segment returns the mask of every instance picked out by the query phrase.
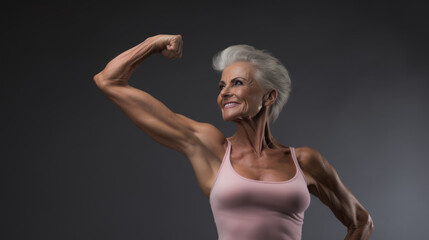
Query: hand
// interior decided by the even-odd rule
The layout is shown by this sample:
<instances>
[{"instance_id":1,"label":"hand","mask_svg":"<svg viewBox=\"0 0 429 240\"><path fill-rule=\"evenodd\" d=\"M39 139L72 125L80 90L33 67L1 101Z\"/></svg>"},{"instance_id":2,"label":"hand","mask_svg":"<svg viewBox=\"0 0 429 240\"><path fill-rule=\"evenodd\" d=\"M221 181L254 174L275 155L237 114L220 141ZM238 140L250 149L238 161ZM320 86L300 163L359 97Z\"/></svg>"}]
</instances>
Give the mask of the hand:
<instances>
[{"instance_id":1,"label":"hand","mask_svg":"<svg viewBox=\"0 0 429 240\"><path fill-rule=\"evenodd\" d=\"M153 37L152 36L155 51L159 52L162 55L170 59L181 58L182 56L182 49L183 43L182 36L180 35L157 35Z\"/></svg>"}]
</instances>

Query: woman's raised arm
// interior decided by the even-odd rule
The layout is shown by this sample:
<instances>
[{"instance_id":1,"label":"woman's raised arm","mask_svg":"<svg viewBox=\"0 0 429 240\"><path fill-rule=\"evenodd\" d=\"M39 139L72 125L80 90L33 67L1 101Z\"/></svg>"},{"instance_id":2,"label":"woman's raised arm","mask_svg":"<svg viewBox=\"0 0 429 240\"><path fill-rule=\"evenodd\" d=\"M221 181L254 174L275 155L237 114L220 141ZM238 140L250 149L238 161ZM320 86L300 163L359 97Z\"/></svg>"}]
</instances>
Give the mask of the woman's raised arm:
<instances>
[{"instance_id":1,"label":"woman's raised arm","mask_svg":"<svg viewBox=\"0 0 429 240\"><path fill-rule=\"evenodd\" d=\"M109 62L106 66L104 70L94 76L94 81L101 91L130 118L132 122L140 128L147 134L156 141L189 157L194 147L198 145L199 140L196 136L201 128L199 123L179 114L175 114L162 103L147 93L133 87L128 84L128 80L132 74L144 59L154 53L159 53L168 58L172 59L181 57L182 53L182 39L180 35L158 35L148 38L138 45L122 53Z\"/></svg>"}]
</instances>

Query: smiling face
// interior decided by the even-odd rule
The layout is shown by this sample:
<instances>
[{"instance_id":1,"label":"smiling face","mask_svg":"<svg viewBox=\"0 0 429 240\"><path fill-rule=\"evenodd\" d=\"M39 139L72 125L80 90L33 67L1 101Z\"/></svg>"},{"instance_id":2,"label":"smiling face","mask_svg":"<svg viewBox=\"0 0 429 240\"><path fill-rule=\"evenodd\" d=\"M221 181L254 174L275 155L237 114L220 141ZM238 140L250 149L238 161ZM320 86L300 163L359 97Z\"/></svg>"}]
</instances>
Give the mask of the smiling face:
<instances>
[{"instance_id":1,"label":"smiling face","mask_svg":"<svg viewBox=\"0 0 429 240\"><path fill-rule=\"evenodd\" d=\"M220 92L217 99L217 102L222 112L223 118L226 121L231 121L246 118L252 118L257 115L263 106L263 102L264 92L262 88L254 78L255 68L250 62L235 62L224 69L222 75L219 85Z\"/></svg>"}]
</instances>

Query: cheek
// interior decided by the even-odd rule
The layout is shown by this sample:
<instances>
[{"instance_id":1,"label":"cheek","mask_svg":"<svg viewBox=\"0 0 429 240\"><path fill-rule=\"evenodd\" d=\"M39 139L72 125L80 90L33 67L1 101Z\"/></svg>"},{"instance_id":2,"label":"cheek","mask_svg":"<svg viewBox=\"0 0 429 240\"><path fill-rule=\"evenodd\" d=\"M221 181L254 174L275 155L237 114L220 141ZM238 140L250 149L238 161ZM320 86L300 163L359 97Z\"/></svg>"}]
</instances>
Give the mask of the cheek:
<instances>
[{"instance_id":1,"label":"cheek","mask_svg":"<svg viewBox=\"0 0 429 240\"><path fill-rule=\"evenodd\" d=\"M249 103L249 91L246 89L242 88L235 91L235 94L240 101L244 104L244 108L247 109L248 109Z\"/></svg>"},{"instance_id":2,"label":"cheek","mask_svg":"<svg viewBox=\"0 0 429 240\"><path fill-rule=\"evenodd\" d=\"M254 107L258 107L259 108L262 104L262 96L260 92L258 91L252 91L248 93L249 95L249 99L250 103L248 104L250 104Z\"/></svg>"},{"instance_id":3,"label":"cheek","mask_svg":"<svg viewBox=\"0 0 429 240\"><path fill-rule=\"evenodd\" d=\"M255 93L256 94L252 96L252 100L253 104L257 105L258 107L262 104L262 100L261 96Z\"/></svg>"},{"instance_id":4,"label":"cheek","mask_svg":"<svg viewBox=\"0 0 429 240\"><path fill-rule=\"evenodd\" d=\"M237 89L234 93L238 98L243 100L246 101L248 100L246 99L248 99L250 95L249 96L250 92L245 88L240 88L242 89Z\"/></svg>"}]
</instances>

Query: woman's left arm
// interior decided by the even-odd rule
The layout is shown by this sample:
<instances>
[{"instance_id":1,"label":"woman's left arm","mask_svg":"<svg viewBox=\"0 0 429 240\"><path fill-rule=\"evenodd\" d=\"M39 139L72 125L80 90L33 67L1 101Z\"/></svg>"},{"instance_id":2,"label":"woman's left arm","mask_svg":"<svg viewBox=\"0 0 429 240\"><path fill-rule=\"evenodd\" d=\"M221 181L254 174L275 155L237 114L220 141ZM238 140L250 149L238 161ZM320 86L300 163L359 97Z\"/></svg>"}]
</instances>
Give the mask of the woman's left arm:
<instances>
[{"instance_id":1,"label":"woman's left arm","mask_svg":"<svg viewBox=\"0 0 429 240\"><path fill-rule=\"evenodd\" d=\"M296 149L297 156L300 166L304 173L309 191L320 199L323 203L329 207L337 218L347 227L348 231L345 239L369 239L374 229L373 221L369 213L362 205L345 185L341 181L336 171L318 151L307 147L301 147Z\"/></svg>"}]
</instances>

